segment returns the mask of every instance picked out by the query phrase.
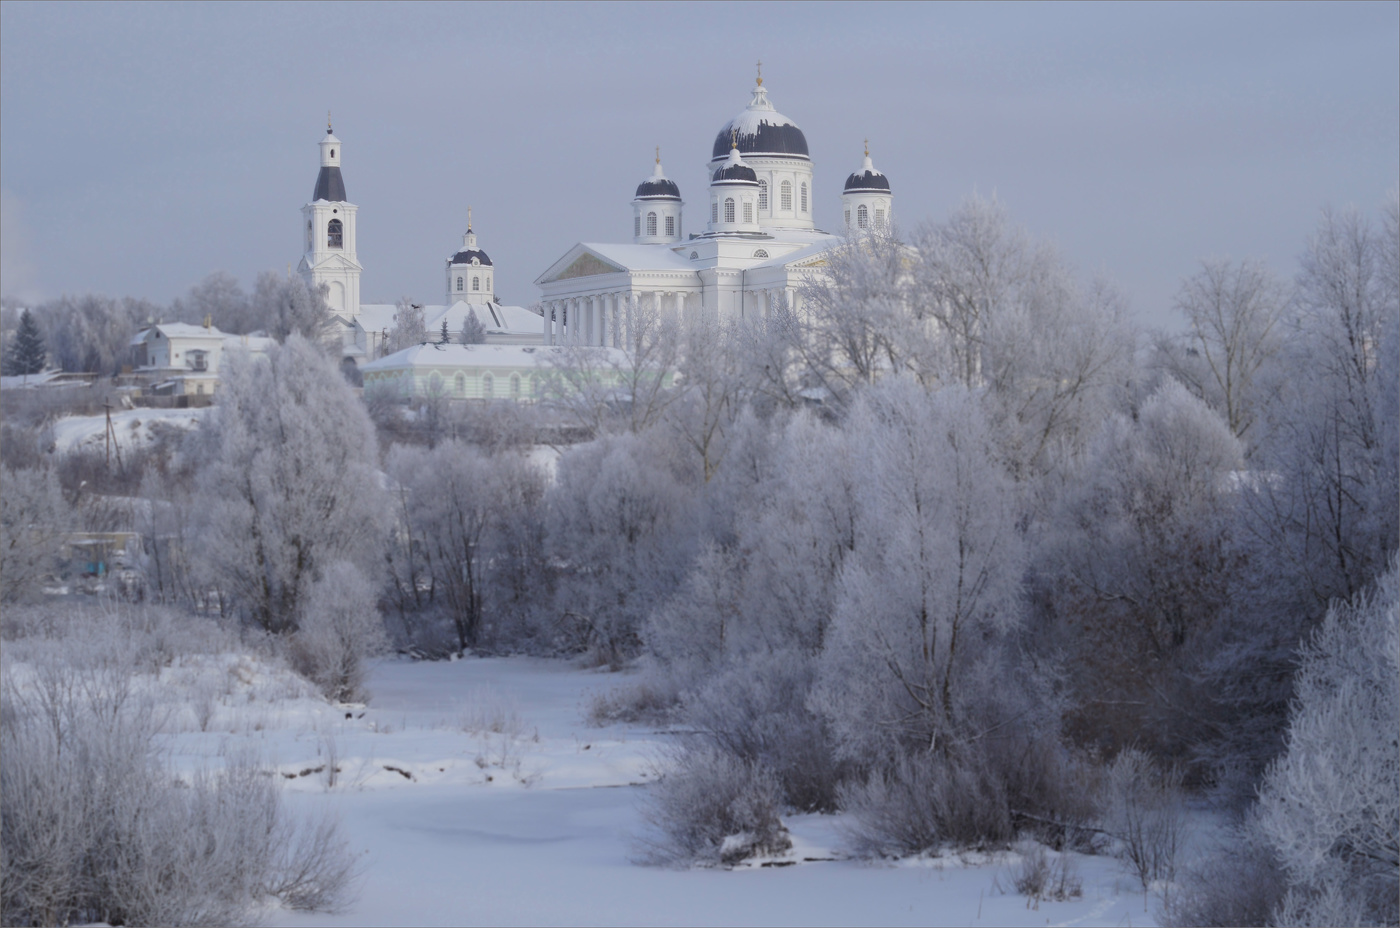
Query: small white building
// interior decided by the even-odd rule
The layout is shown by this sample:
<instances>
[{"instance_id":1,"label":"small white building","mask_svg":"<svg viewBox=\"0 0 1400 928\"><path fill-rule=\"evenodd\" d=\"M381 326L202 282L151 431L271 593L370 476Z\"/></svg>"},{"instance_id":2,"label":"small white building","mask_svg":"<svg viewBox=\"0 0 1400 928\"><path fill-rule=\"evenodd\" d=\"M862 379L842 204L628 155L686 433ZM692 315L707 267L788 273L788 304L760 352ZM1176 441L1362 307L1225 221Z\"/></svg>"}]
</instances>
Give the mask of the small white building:
<instances>
[{"instance_id":1,"label":"small white building","mask_svg":"<svg viewBox=\"0 0 1400 928\"><path fill-rule=\"evenodd\" d=\"M263 336L226 334L212 326L198 326L185 323L158 323L140 331L132 338L133 372L150 380L161 392L176 395L212 395L215 391L224 354L231 350L244 350L256 355L266 355L276 344L274 339Z\"/></svg>"},{"instance_id":2,"label":"small white building","mask_svg":"<svg viewBox=\"0 0 1400 928\"><path fill-rule=\"evenodd\" d=\"M532 403L543 396L554 364L563 358L565 349L515 345L470 345L429 343L406 349L367 363L361 368L366 392L384 390L402 398L478 400L503 399ZM623 365L626 359L620 350L614 350L602 361Z\"/></svg>"}]
</instances>

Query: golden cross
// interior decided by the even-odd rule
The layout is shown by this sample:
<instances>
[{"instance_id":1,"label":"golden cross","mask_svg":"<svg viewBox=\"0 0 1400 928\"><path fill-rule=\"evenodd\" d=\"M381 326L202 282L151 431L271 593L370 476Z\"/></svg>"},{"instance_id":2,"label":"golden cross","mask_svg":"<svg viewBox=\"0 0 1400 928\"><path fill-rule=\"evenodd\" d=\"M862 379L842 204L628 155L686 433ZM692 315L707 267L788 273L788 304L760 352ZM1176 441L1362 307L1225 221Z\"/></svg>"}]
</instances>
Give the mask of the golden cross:
<instances>
[{"instance_id":1,"label":"golden cross","mask_svg":"<svg viewBox=\"0 0 1400 928\"><path fill-rule=\"evenodd\" d=\"M467 208L468 216L468 231L470 232L472 229L472 219L471 217L472 209L469 205Z\"/></svg>"},{"instance_id":2,"label":"golden cross","mask_svg":"<svg viewBox=\"0 0 1400 928\"><path fill-rule=\"evenodd\" d=\"M332 127L331 115L331 111L329 109L328 112L327 123L328 129L328 133L331 131Z\"/></svg>"},{"instance_id":3,"label":"golden cross","mask_svg":"<svg viewBox=\"0 0 1400 928\"><path fill-rule=\"evenodd\" d=\"M656 148L656 162L658 165L660 164L659 147L658 145Z\"/></svg>"},{"instance_id":4,"label":"golden cross","mask_svg":"<svg viewBox=\"0 0 1400 928\"><path fill-rule=\"evenodd\" d=\"M864 141L865 148L864 153L865 157L869 157L868 137Z\"/></svg>"},{"instance_id":5,"label":"golden cross","mask_svg":"<svg viewBox=\"0 0 1400 928\"><path fill-rule=\"evenodd\" d=\"M761 60L757 60L757 85L762 87L763 81L761 70L762 64Z\"/></svg>"},{"instance_id":6,"label":"golden cross","mask_svg":"<svg viewBox=\"0 0 1400 928\"><path fill-rule=\"evenodd\" d=\"M731 146L733 149L737 149L737 128L731 128Z\"/></svg>"}]
</instances>

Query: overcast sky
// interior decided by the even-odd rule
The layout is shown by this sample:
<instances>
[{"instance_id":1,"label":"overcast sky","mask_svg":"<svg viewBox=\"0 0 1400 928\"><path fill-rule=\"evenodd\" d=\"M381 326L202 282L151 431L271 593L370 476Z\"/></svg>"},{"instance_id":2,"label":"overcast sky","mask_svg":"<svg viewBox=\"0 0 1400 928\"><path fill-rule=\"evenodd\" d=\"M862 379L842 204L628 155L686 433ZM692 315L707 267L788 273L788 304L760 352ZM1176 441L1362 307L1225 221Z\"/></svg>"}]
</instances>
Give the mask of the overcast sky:
<instances>
[{"instance_id":1,"label":"overcast sky","mask_svg":"<svg viewBox=\"0 0 1400 928\"><path fill-rule=\"evenodd\" d=\"M459 244L469 203L505 302L528 305L539 298L533 280L576 241L630 241L632 192L649 173L655 144L687 202L686 229L702 229L703 168L719 127L746 105L759 57L773 104L805 130L816 169L814 209L819 227L836 229L842 181L860 165L862 138L891 182L900 224L942 219L972 192L998 196L1015 220L1057 245L1086 274L1103 272L1120 284L1145 322L1175 326L1171 303L1179 281L1206 256L1260 257L1288 274L1322 206L1354 204L1373 213L1396 183L1400 162L1400 4L953 5L632 3L616 5L124 4L0 4L0 185L3 189L2 291L27 300L89 291L169 301L215 269L232 272L250 289L257 272L294 265L301 256L300 208L312 194L327 109L333 111L349 199L358 205L363 299L441 301L445 260Z\"/></svg>"}]
</instances>

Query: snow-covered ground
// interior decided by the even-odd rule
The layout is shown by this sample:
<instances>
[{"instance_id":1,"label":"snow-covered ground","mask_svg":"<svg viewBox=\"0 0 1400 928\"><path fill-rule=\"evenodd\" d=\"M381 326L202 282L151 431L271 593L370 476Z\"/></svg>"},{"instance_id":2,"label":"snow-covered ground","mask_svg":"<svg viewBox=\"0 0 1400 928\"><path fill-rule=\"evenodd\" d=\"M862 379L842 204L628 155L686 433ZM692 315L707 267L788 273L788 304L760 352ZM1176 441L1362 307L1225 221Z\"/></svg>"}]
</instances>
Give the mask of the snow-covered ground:
<instances>
[{"instance_id":1,"label":"snow-covered ground","mask_svg":"<svg viewBox=\"0 0 1400 928\"><path fill-rule=\"evenodd\" d=\"M379 661L371 672L369 708L328 705L290 673L242 656L185 658L162 672L170 686L191 694L169 726L170 759L179 767L207 766L232 752L251 750L277 765L293 808L335 811L363 864L358 900L338 915L267 911L263 918L280 925L439 924L782 924L1101 925L1152 924L1155 906L1114 858L1076 857L1083 898L1032 906L1012 889L1015 854L878 862L843 859L839 816L789 816L795 848L782 858L753 862L741 868L674 870L636 864L639 836L645 834L641 805L669 736L644 727L589 727L584 718L590 698L629 679L553 661L518 658L443 662Z\"/></svg>"},{"instance_id":2,"label":"snow-covered ground","mask_svg":"<svg viewBox=\"0 0 1400 928\"><path fill-rule=\"evenodd\" d=\"M144 408L114 410L111 417L116 441L122 451L153 440L155 427L159 424L174 428L192 429L209 408L174 409ZM67 416L56 421L52 427L57 452L65 453L84 448L103 449L106 433L106 415L91 416Z\"/></svg>"}]
</instances>

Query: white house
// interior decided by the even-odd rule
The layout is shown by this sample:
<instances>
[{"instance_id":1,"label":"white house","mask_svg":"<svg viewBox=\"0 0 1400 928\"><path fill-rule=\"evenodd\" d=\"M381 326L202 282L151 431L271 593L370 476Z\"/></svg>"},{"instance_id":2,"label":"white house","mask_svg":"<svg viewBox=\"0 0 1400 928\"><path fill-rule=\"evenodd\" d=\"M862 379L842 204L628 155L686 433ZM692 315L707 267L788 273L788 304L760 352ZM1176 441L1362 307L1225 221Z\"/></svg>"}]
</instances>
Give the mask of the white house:
<instances>
[{"instance_id":1,"label":"white house","mask_svg":"<svg viewBox=\"0 0 1400 928\"><path fill-rule=\"evenodd\" d=\"M763 316L779 305L798 308L800 288L808 274L819 273L827 252L851 234L892 222L892 195L887 177L873 167L867 147L862 169L848 177L841 198L847 228L839 235L817 229L811 215L816 182L806 139L797 124L773 108L760 73L748 106L718 131L707 167L700 230L687 235L683 226L683 204L678 184L664 175L658 151L653 173L637 187L633 201L632 241L625 244L577 243L535 280L543 292L543 331L546 344L627 345L630 320L637 311L673 312L681 318L725 319Z\"/></svg>"},{"instance_id":2,"label":"white house","mask_svg":"<svg viewBox=\"0 0 1400 928\"><path fill-rule=\"evenodd\" d=\"M141 330L131 339L134 373L148 377L157 386L175 395L212 395L215 390L224 353L230 350L245 350L255 354L266 354L275 344L275 340L267 337L243 335L229 335L212 326L198 326L185 323L159 323Z\"/></svg>"}]
</instances>

